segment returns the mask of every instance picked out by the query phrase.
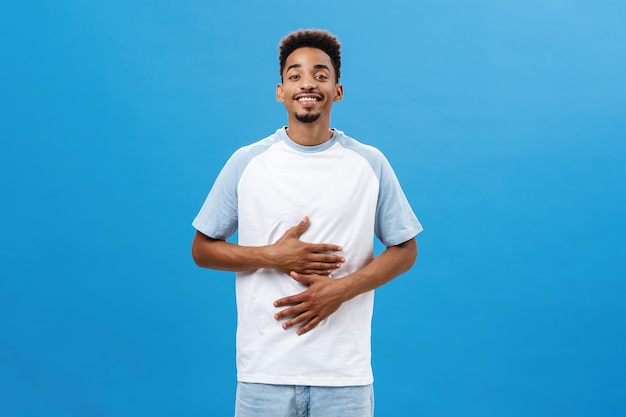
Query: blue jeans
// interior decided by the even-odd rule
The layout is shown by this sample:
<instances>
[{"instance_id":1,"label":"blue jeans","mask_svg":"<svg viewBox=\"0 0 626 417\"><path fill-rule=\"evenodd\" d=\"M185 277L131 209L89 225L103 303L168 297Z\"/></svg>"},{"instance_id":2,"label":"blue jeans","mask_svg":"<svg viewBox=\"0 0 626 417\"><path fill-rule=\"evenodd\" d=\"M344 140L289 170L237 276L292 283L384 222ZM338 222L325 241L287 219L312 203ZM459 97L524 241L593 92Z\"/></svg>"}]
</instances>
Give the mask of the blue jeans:
<instances>
[{"instance_id":1,"label":"blue jeans","mask_svg":"<svg viewBox=\"0 0 626 417\"><path fill-rule=\"evenodd\" d=\"M237 387L235 417L373 417L374 406L373 385L362 386L330 387L281 385L259 384L239 382Z\"/></svg>"}]
</instances>

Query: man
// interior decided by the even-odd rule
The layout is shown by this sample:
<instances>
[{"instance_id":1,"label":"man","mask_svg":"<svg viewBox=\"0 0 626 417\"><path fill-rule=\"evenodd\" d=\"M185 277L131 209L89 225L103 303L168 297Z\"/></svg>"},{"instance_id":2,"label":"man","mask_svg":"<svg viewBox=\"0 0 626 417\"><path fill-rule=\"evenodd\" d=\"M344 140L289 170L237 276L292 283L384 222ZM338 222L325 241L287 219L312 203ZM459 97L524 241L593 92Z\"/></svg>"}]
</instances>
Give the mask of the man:
<instances>
[{"instance_id":1,"label":"man","mask_svg":"<svg viewBox=\"0 0 626 417\"><path fill-rule=\"evenodd\" d=\"M193 258L199 266L235 272L238 316L236 417L266 416L279 417L307 415L329 417L365 417L373 415L373 378L370 361L370 337L374 289L407 271L418 255L414 236L422 230L388 162L377 149L362 144L329 126L332 104L342 99L344 91L340 82L340 43L331 33L318 30L301 30L290 34L281 41L279 58L281 81L276 90L276 97L287 109L288 125L262 140L236 151L219 174L193 225L197 230L192 247ZM387 249L375 258L373 252L374 235L384 243ZM239 239L237 244L225 242L236 230Z\"/></svg>"}]
</instances>

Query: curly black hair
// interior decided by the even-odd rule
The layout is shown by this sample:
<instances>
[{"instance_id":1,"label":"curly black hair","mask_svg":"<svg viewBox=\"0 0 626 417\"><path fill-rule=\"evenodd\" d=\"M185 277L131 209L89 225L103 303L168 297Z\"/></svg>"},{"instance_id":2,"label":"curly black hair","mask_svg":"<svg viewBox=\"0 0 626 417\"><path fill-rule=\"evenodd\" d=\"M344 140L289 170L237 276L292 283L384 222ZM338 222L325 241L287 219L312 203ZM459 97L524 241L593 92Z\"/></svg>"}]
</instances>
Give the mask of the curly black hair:
<instances>
[{"instance_id":1,"label":"curly black hair","mask_svg":"<svg viewBox=\"0 0 626 417\"><path fill-rule=\"evenodd\" d=\"M289 34L282 39L279 46L280 77L282 81L283 70L288 56L297 49L305 47L310 47L319 49L326 53L330 58L336 74L336 81L338 82L340 77L341 55L341 45L336 36L325 30L313 29L301 29Z\"/></svg>"}]
</instances>

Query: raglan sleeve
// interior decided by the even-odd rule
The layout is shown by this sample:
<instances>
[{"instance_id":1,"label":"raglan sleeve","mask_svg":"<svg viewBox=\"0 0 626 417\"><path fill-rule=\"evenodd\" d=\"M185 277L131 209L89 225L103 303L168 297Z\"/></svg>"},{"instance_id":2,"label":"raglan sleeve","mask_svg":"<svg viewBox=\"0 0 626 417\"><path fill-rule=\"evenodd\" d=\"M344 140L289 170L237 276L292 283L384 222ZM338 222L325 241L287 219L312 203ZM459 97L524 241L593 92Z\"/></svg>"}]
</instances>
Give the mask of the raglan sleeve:
<instances>
[{"instance_id":1,"label":"raglan sleeve","mask_svg":"<svg viewBox=\"0 0 626 417\"><path fill-rule=\"evenodd\" d=\"M242 162L239 151L234 153L226 163L218 175L200 210L191 224L194 228L205 235L214 239L226 240L229 237L234 234L238 226L238 196L237 189L242 170Z\"/></svg>"},{"instance_id":2,"label":"raglan sleeve","mask_svg":"<svg viewBox=\"0 0 626 417\"><path fill-rule=\"evenodd\" d=\"M422 226L415 214L399 182L397 177L390 164L384 155L380 154L379 164L378 168L379 186L379 193L376 211L375 232L378 238L386 247L398 245L414 237L423 230Z\"/></svg>"}]
</instances>

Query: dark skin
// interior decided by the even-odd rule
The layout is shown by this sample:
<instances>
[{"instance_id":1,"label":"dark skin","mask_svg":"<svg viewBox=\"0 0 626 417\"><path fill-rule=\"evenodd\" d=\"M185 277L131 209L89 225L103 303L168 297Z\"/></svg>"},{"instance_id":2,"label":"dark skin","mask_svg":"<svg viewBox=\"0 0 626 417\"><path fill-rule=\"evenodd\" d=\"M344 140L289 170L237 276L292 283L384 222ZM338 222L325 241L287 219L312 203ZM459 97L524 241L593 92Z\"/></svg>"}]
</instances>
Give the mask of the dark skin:
<instances>
[{"instance_id":1,"label":"dark skin","mask_svg":"<svg viewBox=\"0 0 626 417\"><path fill-rule=\"evenodd\" d=\"M274 302L274 307L287 307L275 315L276 320L288 318L282 325L284 329L300 325L297 334L301 335L311 330L337 310L343 303L362 293L375 289L410 269L417 255L417 245L414 238L399 245L389 247L362 269L340 279L335 279L322 275L291 272L292 278L308 286L302 293L282 298Z\"/></svg>"},{"instance_id":2,"label":"dark skin","mask_svg":"<svg viewBox=\"0 0 626 417\"><path fill-rule=\"evenodd\" d=\"M328 252L337 252L343 249L338 245L322 243L317 244L302 242L299 238L309 226L309 220L306 216L299 224L287 230L280 239L271 245L255 247L239 245L211 238L199 232L196 233L192 246L192 256L198 266L212 269L237 272L260 268L272 268L288 274L292 272L325 276L329 275L332 271L340 267L345 260L342 256L336 255Z\"/></svg>"},{"instance_id":3,"label":"dark skin","mask_svg":"<svg viewBox=\"0 0 626 417\"><path fill-rule=\"evenodd\" d=\"M414 238L394 246L389 247L360 270L337 279L328 276L346 260L335 253L343 250L340 246L328 243L309 243L301 241L300 237L308 227L309 219L305 217L301 223L287 230L284 235L273 244L259 247L247 247L210 238L197 231L192 246L192 255L198 265L207 268L237 272L260 268L273 268L290 275L295 280L307 286L303 292L285 297L275 301L274 306L282 309L275 316L275 320L285 320L281 326L286 329L298 325L297 335L301 335L311 330L336 311L345 302L359 295L383 285L410 269L417 256L417 245ZM343 99L343 86L337 82L336 75L329 56L318 48L298 48L287 57L282 83L277 86L276 99L284 103L288 116L288 126L287 133L294 142L304 146L314 146L328 141L332 135L330 128L330 114L333 102ZM303 122L302 115L318 115L314 122Z\"/></svg>"},{"instance_id":4,"label":"dark skin","mask_svg":"<svg viewBox=\"0 0 626 417\"><path fill-rule=\"evenodd\" d=\"M288 307L275 314L275 320L289 319L281 325L286 329L298 325L302 326L296 332L300 335L308 332L333 313L346 301L360 294L377 288L410 269L417 257L417 245L414 238L398 245L389 247L362 269L338 280L327 276L345 261L344 257L327 252L342 251L340 246L326 243L316 244L303 242L298 238L309 227L309 221L306 217L298 225L287 230L278 241L271 245L256 247L248 247L210 238L197 231L192 246L192 256L199 266L213 269L237 272L260 268L273 268L290 275L293 279L306 285L307 289L301 293L279 299L274 302L274 307Z\"/></svg>"}]
</instances>

